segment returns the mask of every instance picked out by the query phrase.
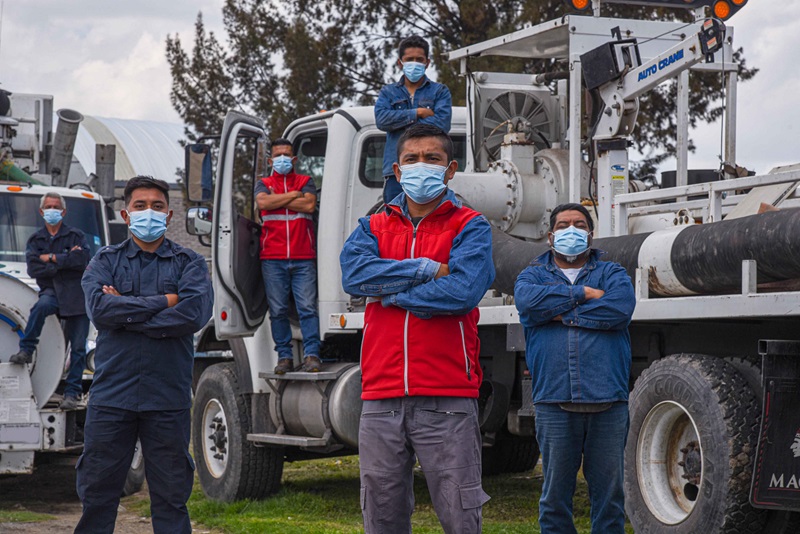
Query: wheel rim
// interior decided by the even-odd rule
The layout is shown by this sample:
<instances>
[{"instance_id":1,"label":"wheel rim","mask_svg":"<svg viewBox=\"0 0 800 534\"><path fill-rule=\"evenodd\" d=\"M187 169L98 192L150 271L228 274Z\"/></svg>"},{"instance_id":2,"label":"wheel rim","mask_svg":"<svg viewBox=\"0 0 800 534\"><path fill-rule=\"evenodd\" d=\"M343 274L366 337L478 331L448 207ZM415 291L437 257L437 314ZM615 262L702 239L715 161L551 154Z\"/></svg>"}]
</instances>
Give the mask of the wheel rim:
<instances>
[{"instance_id":1,"label":"wheel rim","mask_svg":"<svg viewBox=\"0 0 800 534\"><path fill-rule=\"evenodd\" d=\"M674 401L665 401L654 406L646 416L639 435L636 458L639 487L645 502L651 513L662 523L672 525L682 522L691 514L702 486L702 448L695 421L684 407Z\"/></svg>"},{"instance_id":2,"label":"wheel rim","mask_svg":"<svg viewBox=\"0 0 800 534\"><path fill-rule=\"evenodd\" d=\"M218 400L213 399L208 402L204 408L203 417L203 430L204 440L203 447L204 461L210 474L216 478L220 478L226 470L228 458L227 441L227 423L224 410Z\"/></svg>"}]
</instances>

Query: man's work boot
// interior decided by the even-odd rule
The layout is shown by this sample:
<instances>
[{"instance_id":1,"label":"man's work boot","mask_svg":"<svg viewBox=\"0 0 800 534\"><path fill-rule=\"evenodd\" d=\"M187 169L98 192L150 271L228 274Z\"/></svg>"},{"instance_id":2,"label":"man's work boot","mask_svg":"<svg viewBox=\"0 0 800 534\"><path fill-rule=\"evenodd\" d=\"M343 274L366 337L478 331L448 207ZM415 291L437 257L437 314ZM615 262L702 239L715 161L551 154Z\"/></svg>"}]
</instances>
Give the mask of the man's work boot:
<instances>
[{"instance_id":1,"label":"man's work boot","mask_svg":"<svg viewBox=\"0 0 800 534\"><path fill-rule=\"evenodd\" d=\"M32 355L22 350L10 357L9 362L15 364L28 364L32 362Z\"/></svg>"},{"instance_id":2,"label":"man's work boot","mask_svg":"<svg viewBox=\"0 0 800 534\"><path fill-rule=\"evenodd\" d=\"M77 409L78 405L78 398L74 396L66 396L59 405L59 408L66 411L69 410L73 410Z\"/></svg>"},{"instance_id":3,"label":"man's work boot","mask_svg":"<svg viewBox=\"0 0 800 534\"><path fill-rule=\"evenodd\" d=\"M275 374L282 375L293 370L293 363L292 359L284 358L279 359L274 371Z\"/></svg>"},{"instance_id":4,"label":"man's work boot","mask_svg":"<svg viewBox=\"0 0 800 534\"><path fill-rule=\"evenodd\" d=\"M321 363L320 359L316 356L306 356L303 361L302 370L306 372L319 372L321 368Z\"/></svg>"}]
</instances>

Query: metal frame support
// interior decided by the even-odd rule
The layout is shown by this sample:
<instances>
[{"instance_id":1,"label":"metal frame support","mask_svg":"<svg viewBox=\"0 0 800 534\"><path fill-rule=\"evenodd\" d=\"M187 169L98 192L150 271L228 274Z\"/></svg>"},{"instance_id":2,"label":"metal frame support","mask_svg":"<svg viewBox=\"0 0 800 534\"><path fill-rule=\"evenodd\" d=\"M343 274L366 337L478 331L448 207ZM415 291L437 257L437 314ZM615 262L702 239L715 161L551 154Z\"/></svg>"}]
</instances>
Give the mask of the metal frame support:
<instances>
[{"instance_id":1,"label":"metal frame support","mask_svg":"<svg viewBox=\"0 0 800 534\"><path fill-rule=\"evenodd\" d=\"M570 60L569 112L569 133L568 137L569 149L569 202L579 203L581 199L581 177L580 173L582 158L581 143L582 75L580 55L572 54Z\"/></svg>"},{"instance_id":2,"label":"metal frame support","mask_svg":"<svg viewBox=\"0 0 800 534\"><path fill-rule=\"evenodd\" d=\"M689 70L682 71L677 79L677 132L676 139L677 143L676 150L677 165L676 170L676 186L683 186L688 185L688 156L689 134ZM686 197L680 197L678 201L687 201Z\"/></svg>"},{"instance_id":3,"label":"metal frame support","mask_svg":"<svg viewBox=\"0 0 800 534\"><path fill-rule=\"evenodd\" d=\"M615 197L628 192L629 171L628 167L627 138L616 138L596 142L597 164L597 180L598 210L599 214L598 227L595 232L595 237L606 237L615 235L621 235L627 231L627 220L615 220Z\"/></svg>"},{"instance_id":4,"label":"metal frame support","mask_svg":"<svg viewBox=\"0 0 800 534\"><path fill-rule=\"evenodd\" d=\"M757 262L754 260L742 260L742 295L746 296L748 295L757 293Z\"/></svg>"},{"instance_id":5,"label":"metal frame support","mask_svg":"<svg viewBox=\"0 0 800 534\"><path fill-rule=\"evenodd\" d=\"M637 267L635 274L635 297L637 302L647 300L649 299L649 273L644 267Z\"/></svg>"},{"instance_id":6,"label":"metal frame support","mask_svg":"<svg viewBox=\"0 0 800 534\"><path fill-rule=\"evenodd\" d=\"M726 100L724 114L725 118L724 139L724 148L723 161L735 166L736 160L736 118L737 96L738 72L734 70L727 73L726 80ZM730 178L735 178L735 176L730 176Z\"/></svg>"}]
</instances>

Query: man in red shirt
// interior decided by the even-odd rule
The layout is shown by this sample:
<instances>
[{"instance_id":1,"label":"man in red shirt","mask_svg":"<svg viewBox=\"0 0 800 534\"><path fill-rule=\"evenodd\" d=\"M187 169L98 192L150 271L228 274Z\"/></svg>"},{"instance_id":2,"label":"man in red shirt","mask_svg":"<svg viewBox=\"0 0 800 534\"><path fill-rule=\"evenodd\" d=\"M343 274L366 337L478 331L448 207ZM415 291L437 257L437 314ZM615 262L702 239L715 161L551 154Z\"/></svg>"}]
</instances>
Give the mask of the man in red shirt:
<instances>
[{"instance_id":1,"label":"man in red shirt","mask_svg":"<svg viewBox=\"0 0 800 534\"><path fill-rule=\"evenodd\" d=\"M281 375L293 370L293 357L291 327L289 320L289 304L290 292L294 297L303 337L304 356L302 370L308 372L318 372L320 368L320 338L317 306L315 233L312 216L316 208L316 186L309 176L296 174L293 169L297 159L294 155L291 141L280 138L272 142L271 156L268 160L273 170L272 175L259 179L255 188L256 203L259 209L263 223L261 241L262 272L266 288L272 335L279 360L274 372Z\"/></svg>"}]
</instances>

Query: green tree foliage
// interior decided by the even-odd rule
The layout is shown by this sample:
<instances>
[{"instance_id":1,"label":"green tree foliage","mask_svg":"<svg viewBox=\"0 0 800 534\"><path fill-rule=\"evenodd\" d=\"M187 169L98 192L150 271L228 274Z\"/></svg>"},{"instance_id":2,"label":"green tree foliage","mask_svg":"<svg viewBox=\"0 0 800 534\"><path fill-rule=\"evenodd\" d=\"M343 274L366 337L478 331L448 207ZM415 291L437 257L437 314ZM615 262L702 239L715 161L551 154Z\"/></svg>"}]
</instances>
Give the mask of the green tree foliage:
<instances>
[{"instance_id":1,"label":"green tree foliage","mask_svg":"<svg viewBox=\"0 0 800 534\"><path fill-rule=\"evenodd\" d=\"M400 38L417 33L432 43L432 59L437 79L450 87L455 105L465 104L465 82L457 75L458 66L445 60L449 51L569 14L568 8L562 0L318 0L227 0L222 11L228 46L223 48L212 33L204 30L201 16L196 20L195 45L190 55L182 46L179 36L167 38L167 57L173 74L172 104L190 127L198 132L218 132L226 109L241 109L265 118L267 126L275 136L294 118L347 104L372 104L382 85L398 77L396 48ZM648 171L675 152L675 120L676 82L664 83L643 99L634 142L638 150L647 156L640 168ZM723 112L721 97L723 82L720 74L694 72L690 79L690 125L716 120ZM552 60L524 60L513 58L486 57L470 59L470 70L540 73L566 70L568 65ZM629 16L653 20L692 20L686 11L607 4L603 6L603 16ZM732 59L740 63L740 80L749 80L758 70L747 67L741 47Z\"/></svg>"}]
</instances>

